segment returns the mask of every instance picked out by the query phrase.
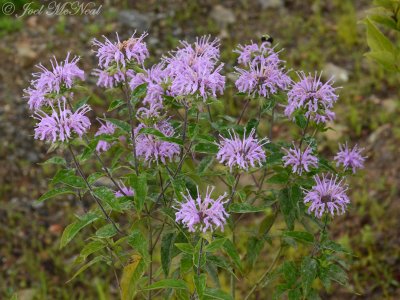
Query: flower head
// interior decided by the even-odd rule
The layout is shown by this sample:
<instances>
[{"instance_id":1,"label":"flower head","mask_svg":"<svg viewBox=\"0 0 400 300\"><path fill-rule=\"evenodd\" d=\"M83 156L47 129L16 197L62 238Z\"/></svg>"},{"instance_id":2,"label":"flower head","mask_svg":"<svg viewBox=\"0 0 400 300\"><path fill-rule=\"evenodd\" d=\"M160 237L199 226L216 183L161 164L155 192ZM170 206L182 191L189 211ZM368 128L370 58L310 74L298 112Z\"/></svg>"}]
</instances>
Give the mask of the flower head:
<instances>
[{"instance_id":1,"label":"flower head","mask_svg":"<svg viewBox=\"0 0 400 300\"><path fill-rule=\"evenodd\" d=\"M50 115L41 110L37 110L35 118L39 120L39 122L36 126L35 131L35 139L46 140L54 142L58 140L62 142L69 140L74 132L80 137L88 130L91 124L89 118L84 115L91 110L88 105L84 105L75 112L73 113L68 109L66 107L65 100L60 100L58 103L58 111L51 104L52 112Z\"/></svg>"},{"instance_id":2,"label":"flower head","mask_svg":"<svg viewBox=\"0 0 400 300\"><path fill-rule=\"evenodd\" d=\"M56 94L60 94L62 88L71 89L76 79L84 80L84 71L79 68L77 64L80 58L76 56L70 60L70 53L68 53L66 59L62 62L58 62L55 57L51 62L52 67L51 70L48 69L41 64L37 65L40 70L41 71L33 74L34 79L31 82L31 87L25 90L26 96L24 97L28 98L28 103L31 110L38 110L42 105L47 105L52 102L52 98L47 95L52 93Z\"/></svg>"},{"instance_id":3,"label":"flower head","mask_svg":"<svg viewBox=\"0 0 400 300\"><path fill-rule=\"evenodd\" d=\"M360 148L356 145L351 149L348 147L347 142L346 144L340 145L339 146L340 151L337 154L334 159L337 163L337 167L341 164L343 165L345 169L350 168L352 168L353 173L355 173L357 169L361 169L364 168L364 164L365 158L361 154L364 149L365 148Z\"/></svg>"},{"instance_id":4,"label":"flower head","mask_svg":"<svg viewBox=\"0 0 400 300\"><path fill-rule=\"evenodd\" d=\"M169 93L173 96L179 96L198 95L202 97L204 101L211 96L216 97L217 93L222 94L225 86L225 77L220 74L223 64L217 65L219 56L219 41L216 39L210 42L210 37L205 36L197 39L194 44L190 44L185 41L181 42L181 48L179 48L164 60L167 65L165 70L171 82L169 89Z\"/></svg>"},{"instance_id":5,"label":"flower head","mask_svg":"<svg viewBox=\"0 0 400 300\"><path fill-rule=\"evenodd\" d=\"M208 230L214 231L215 229L220 228L222 232L226 223L226 218L229 216L224 207L224 204L228 202L227 195L226 193L220 196L215 200L210 197L215 187L211 188L207 187L207 191L203 200L197 188L197 198L193 199L188 190L187 195L183 195L185 201L179 204L176 214L176 222L181 222L191 232L200 231L205 232Z\"/></svg>"},{"instance_id":6,"label":"flower head","mask_svg":"<svg viewBox=\"0 0 400 300\"><path fill-rule=\"evenodd\" d=\"M309 203L311 204L308 209L309 214L313 212L317 218L321 218L324 213L327 212L334 216L336 212L339 215L344 213L350 201L346 193L348 188L346 184L343 184L343 180L338 181L338 177L322 175L322 178L315 174L314 179L316 183L311 189L305 192L304 204Z\"/></svg>"},{"instance_id":7,"label":"flower head","mask_svg":"<svg viewBox=\"0 0 400 300\"><path fill-rule=\"evenodd\" d=\"M241 53L237 61L247 64L245 68L234 67L235 69L239 75L239 76L235 83L236 86L240 92L246 92L250 94L258 94L259 96L268 97L271 95L276 93L281 90L286 90L290 83L290 79L287 75L283 67L281 67L283 62L279 59L278 54L274 49L267 47L264 42L260 49L257 44L242 46L236 52Z\"/></svg>"},{"instance_id":8,"label":"flower head","mask_svg":"<svg viewBox=\"0 0 400 300\"><path fill-rule=\"evenodd\" d=\"M140 37L135 37L135 32L128 40L121 42L117 33L117 42L111 42L108 38L104 36L104 42L101 42L96 39L93 41L93 45L97 47L96 54L99 60L98 64L100 68L106 69L112 67L116 67L120 70L125 68L128 61L133 60L137 63L141 65L144 61L149 55L149 53L146 44L143 40L147 35L147 33L143 33Z\"/></svg>"},{"instance_id":9,"label":"flower head","mask_svg":"<svg viewBox=\"0 0 400 300\"><path fill-rule=\"evenodd\" d=\"M297 173L301 175L303 171L309 172L311 167L318 167L318 158L312 154L312 150L309 146L303 151L297 148L293 144L293 148L288 149L284 148L282 149L287 153L282 159L286 168L289 164L292 168L293 173Z\"/></svg>"},{"instance_id":10,"label":"flower head","mask_svg":"<svg viewBox=\"0 0 400 300\"><path fill-rule=\"evenodd\" d=\"M125 82L125 77L130 78L134 75L133 74L132 70L127 70L125 74L124 72L117 70L112 71L114 72L98 69L94 69L92 74L98 77L97 84L97 86L101 87L110 88L116 87L119 84Z\"/></svg>"},{"instance_id":11,"label":"flower head","mask_svg":"<svg viewBox=\"0 0 400 300\"><path fill-rule=\"evenodd\" d=\"M99 121L101 124L100 128L98 130L95 134L95 136L98 136L104 134L113 134L115 131L116 127L112 123L107 121L105 122L104 123L99 120ZM108 142L100 139L96 147L96 151L99 152L104 152L108 150L112 145Z\"/></svg>"},{"instance_id":12,"label":"flower head","mask_svg":"<svg viewBox=\"0 0 400 300\"><path fill-rule=\"evenodd\" d=\"M232 167L237 167L244 170L248 170L249 167L255 167L257 163L260 167L266 159L265 152L261 147L269 141L265 138L259 141L255 136L255 131L254 128L246 138L246 132L242 138L239 137L236 132L233 131L229 132L230 138L221 137L221 140L219 144L219 150L217 154L217 158L219 162L229 166L232 171Z\"/></svg>"},{"instance_id":13,"label":"flower head","mask_svg":"<svg viewBox=\"0 0 400 300\"><path fill-rule=\"evenodd\" d=\"M120 197L129 196L133 196L134 194L134 190L130 187L126 187L121 181L119 184L120 190L118 190L114 193L115 197L120 198Z\"/></svg>"},{"instance_id":14,"label":"flower head","mask_svg":"<svg viewBox=\"0 0 400 300\"><path fill-rule=\"evenodd\" d=\"M288 94L288 104L286 107L284 112L287 117L291 117L296 110L301 109L305 109L305 116L318 123L325 123L334 120L335 114L332 110L334 103L337 101L338 97L336 90L332 85L332 78L325 83L322 83L320 79L321 75L317 76L317 73L313 76L310 74L307 75L303 72L298 73L300 81L294 84Z\"/></svg>"},{"instance_id":15,"label":"flower head","mask_svg":"<svg viewBox=\"0 0 400 300\"><path fill-rule=\"evenodd\" d=\"M144 134L140 133L140 129L148 127L142 123L137 127L135 131L136 139L136 152L138 156L143 158L150 163L154 161L158 163L160 161L164 164L166 163L166 159L172 160L174 157L180 153L180 149L178 145L170 142L163 141L152 135L148 134ZM163 120L153 126L153 128L159 131L163 134L168 137L172 137L174 134L174 129L167 121Z\"/></svg>"}]
</instances>

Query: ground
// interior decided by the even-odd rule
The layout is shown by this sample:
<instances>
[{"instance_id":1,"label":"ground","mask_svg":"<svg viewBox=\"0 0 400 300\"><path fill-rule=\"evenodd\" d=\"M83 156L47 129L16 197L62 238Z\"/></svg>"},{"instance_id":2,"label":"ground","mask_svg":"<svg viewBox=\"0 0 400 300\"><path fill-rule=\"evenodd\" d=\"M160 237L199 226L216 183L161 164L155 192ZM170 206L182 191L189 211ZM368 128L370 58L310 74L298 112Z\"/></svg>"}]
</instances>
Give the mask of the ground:
<instances>
[{"instance_id":1,"label":"ground","mask_svg":"<svg viewBox=\"0 0 400 300\"><path fill-rule=\"evenodd\" d=\"M269 33L284 51L281 55L294 70L301 69L307 71L324 70L325 76L335 75L341 88L339 101L336 107L337 121L330 126L334 129L324 135L320 150L331 156L337 150L337 142L349 141L364 146L368 157L365 170L351 182L352 207L346 215L335 220L332 225L332 235L354 251L350 269L351 287L335 287L322 299L400 299L400 267L399 207L400 158L398 148L400 144L399 109L399 76L385 72L363 55L367 50L364 28L361 21L367 13L369 1L334 0L330 1L261 0L257 1L203 1L132 1L120 1L119 5L104 4L98 16L58 16L0 17L0 138L0 299L7 298L17 291L22 299L102 299L117 296L113 274L107 273L107 266L93 268L89 282L84 275L65 285L73 271L71 262L84 241L78 239L71 248L59 250L59 240L63 229L80 208L72 198L35 205L34 201L44 192L54 170L39 164L47 158L47 146L33 139L33 123L23 93L38 62L46 63L52 55L64 58L68 50L82 56L83 69L90 70L95 66L95 59L90 50L92 37L113 36L117 30L121 37L127 37L136 30L149 32L148 43L154 58L177 45L179 38L192 40L196 35L209 34L222 38L222 60L226 62L225 72L232 71L236 56L231 50L237 44L259 39L262 34ZM225 100L232 115L238 115L243 104L226 94ZM273 135L285 134L284 124L277 123ZM93 90L94 105L101 106L103 100L97 97L99 91Z\"/></svg>"}]
</instances>

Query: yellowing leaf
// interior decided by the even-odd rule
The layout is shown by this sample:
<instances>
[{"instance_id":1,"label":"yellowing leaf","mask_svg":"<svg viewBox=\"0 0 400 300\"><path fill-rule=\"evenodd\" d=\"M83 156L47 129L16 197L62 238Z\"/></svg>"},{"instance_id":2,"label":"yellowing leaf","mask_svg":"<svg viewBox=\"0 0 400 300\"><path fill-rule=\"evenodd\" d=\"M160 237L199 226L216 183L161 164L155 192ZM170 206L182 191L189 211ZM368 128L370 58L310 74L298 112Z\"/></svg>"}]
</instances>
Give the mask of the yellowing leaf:
<instances>
[{"instance_id":1,"label":"yellowing leaf","mask_svg":"<svg viewBox=\"0 0 400 300\"><path fill-rule=\"evenodd\" d=\"M131 262L124 268L122 276L120 283L121 288L122 300L132 300L137 292L136 286L138 281L141 277L146 267L145 261L143 260L141 256L137 254L133 254L131 257Z\"/></svg>"}]
</instances>

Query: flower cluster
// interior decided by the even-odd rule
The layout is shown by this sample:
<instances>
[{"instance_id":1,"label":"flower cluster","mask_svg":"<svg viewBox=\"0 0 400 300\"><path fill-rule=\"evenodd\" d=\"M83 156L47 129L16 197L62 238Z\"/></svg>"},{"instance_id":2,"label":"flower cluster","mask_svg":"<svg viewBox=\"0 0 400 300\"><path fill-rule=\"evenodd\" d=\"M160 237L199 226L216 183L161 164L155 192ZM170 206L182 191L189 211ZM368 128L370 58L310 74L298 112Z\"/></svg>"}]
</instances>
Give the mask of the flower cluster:
<instances>
[{"instance_id":1,"label":"flower cluster","mask_svg":"<svg viewBox=\"0 0 400 300\"><path fill-rule=\"evenodd\" d=\"M220 162L225 164L230 167L231 171L233 167L237 167L244 170L248 170L250 166L255 167L257 163L260 167L266 158L265 153L261 147L269 141L265 138L259 141L255 136L255 130L253 129L247 137L245 132L243 138L239 137L236 132L229 132L231 138L226 138L221 136L221 140L219 144L219 150L217 154L217 158Z\"/></svg>"},{"instance_id":2,"label":"flower cluster","mask_svg":"<svg viewBox=\"0 0 400 300\"><path fill-rule=\"evenodd\" d=\"M185 202L179 203L179 207L175 207L176 211L176 222L181 222L191 232L199 231L204 232L208 230L212 231L218 228L220 228L222 232L226 223L226 218L229 216L224 207L224 204L228 202L226 193L220 196L215 200L211 197L214 187L211 188L207 187L207 191L204 200L201 196L197 187L197 198L193 199L188 190L187 195L183 195Z\"/></svg>"},{"instance_id":3,"label":"flower cluster","mask_svg":"<svg viewBox=\"0 0 400 300\"><path fill-rule=\"evenodd\" d=\"M240 92L251 94L256 94L260 96L267 97L277 93L281 90L286 90L290 83L290 79L287 75L278 54L274 49L269 47L269 43L265 42L260 47L256 44L252 44L239 47L235 52L239 53L238 62L245 65L245 68L234 67L237 72L238 72L239 76L235 83L236 86Z\"/></svg>"},{"instance_id":4,"label":"flower cluster","mask_svg":"<svg viewBox=\"0 0 400 300\"><path fill-rule=\"evenodd\" d=\"M180 149L178 145L167 141L163 141L152 135L148 134L140 133L140 129L148 127L142 123L137 127L135 131L136 141L136 152L138 156L144 158L144 160L149 162L149 165L153 160L157 163L161 162L165 165L168 158L171 162L174 157L180 153ZM161 132L164 136L168 137L172 137L174 134L174 130L169 121L163 120L153 126L153 128Z\"/></svg>"},{"instance_id":5,"label":"flower cluster","mask_svg":"<svg viewBox=\"0 0 400 300\"><path fill-rule=\"evenodd\" d=\"M120 190L119 190L114 193L115 197L120 198L120 197L129 196L133 196L134 194L134 190L130 187L126 187L122 182L118 184L120 185L119 186Z\"/></svg>"},{"instance_id":6,"label":"flower cluster","mask_svg":"<svg viewBox=\"0 0 400 300\"><path fill-rule=\"evenodd\" d=\"M350 168L352 168L353 173L355 173L357 169L362 169L364 166L365 156L364 158L361 154L364 149L365 148L360 148L356 144L353 149L350 149L347 144L342 145L338 145L340 150L334 158L337 163L337 166L342 165L345 169Z\"/></svg>"},{"instance_id":7,"label":"flower cluster","mask_svg":"<svg viewBox=\"0 0 400 300\"><path fill-rule=\"evenodd\" d=\"M335 214L342 214L345 212L347 205L351 202L346 194L347 189L348 189L347 185L343 184L343 179L339 181L337 175L336 177L330 176L324 174L320 177L316 174L314 178L316 185L313 186L309 191L305 191L304 203L310 203L308 210L309 214L313 212L317 218L321 218L325 212L330 213L333 217Z\"/></svg>"},{"instance_id":8,"label":"flower cluster","mask_svg":"<svg viewBox=\"0 0 400 300\"><path fill-rule=\"evenodd\" d=\"M331 79L324 83L321 82L321 76L316 74L313 76L310 74L307 75L303 72L299 72L298 75L300 81L293 84L292 88L288 93L288 102L284 112L287 117L292 118L294 113L295 112L300 109L304 110L304 113L306 117L318 123L325 123L329 121L333 121L335 118L335 114L332 110L334 104L337 100L338 96L336 93L336 88L332 87L333 80Z\"/></svg>"},{"instance_id":9,"label":"flower cluster","mask_svg":"<svg viewBox=\"0 0 400 300\"><path fill-rule=\"evenodd\" d=\"M97 85L101 87L112 88L134 76L133 70L129 69L129 64L136 64L142 66L145 60L149 55L149 54L146 44L143 40L147 35L147 33L143 33L140 37L135 37L136 32L127 40L121 42L117 33L117 42L111 42L108 38L104 37L104 42L101 42L96 39L93 41L93 45L98 48L95 51L98 61L99 69L94 70L93 74L98 77Z\"/></svg>"},{"instance_id":10,"label":"flower cluster","mask_svg":"<svg viewBox=\"0 0 400 300\"><path fill-rule=\"evenodd\" d=\"M297 173L297 174L301 175L303 171L310 172L310 167L318 167L318 158L312 154L312 150L309 146L303 151L295 146L293 144L293 148L288 149L284 148L282 149L287 153L282 159L286 168L289 164L292 168L293 173Z\"/></svg>"},{"instance_id":11,"label":"flower cluster","mask_svg":"<svg viewBox=\"0 0 400 300\"><path fill-rule=\"evenodd\" d=\"M168 57L163 58L166 64L165 70L171 83L169 90L170 96L180 96L199 95L204 101L211 96L216 97L217 93L222 94L225 86L225 77L220 74L223 64L218 64L219 54L219 39L211 41L209 36L204 36L200 38L197 38L195 43L191 44L184 41L181 42L181 46Z\"/></svg>"},{"instance_id":12,"label":"flower cluster","mask_svg":"<svg viewBox=\"0 0 400 300\"><path fill-rule=\"evenodd\" d=\"M36 111L35 118L39 121L35 129L35 139L45 140L53 142L59 141L63 142L69 140L74 132L80 137L88 130L91 124L89 118L85 114L92 109L88 105L84 105L74 112L66 108L66 101L58 101L58 111L51 103L52 112L50 115L41 110Z\"/></svg>"},{"instance_id":13,"label":"flower cluster","mask_svg":"<svg viewBox=\"0 0 400 300\"><path fill-rule=\"evenodd\" d=\"M42 64L36 65L41 71L33 74L34 79L31 82L31 87L25 90L26 96L24 97L28 98L28 104L31 110L35 110L39 109L44 105L48 105L53 102L52 98L57 98L57 95L61 93L63 88L70 89L73 85L76 79L84 80L84 71L80 69L77 65L80 58L76 56L70 60L70 53L68 53L66 59L60 63L55 58L51 61L52 69L50 70L45 67Z\"/></svg>"}]
</instances>

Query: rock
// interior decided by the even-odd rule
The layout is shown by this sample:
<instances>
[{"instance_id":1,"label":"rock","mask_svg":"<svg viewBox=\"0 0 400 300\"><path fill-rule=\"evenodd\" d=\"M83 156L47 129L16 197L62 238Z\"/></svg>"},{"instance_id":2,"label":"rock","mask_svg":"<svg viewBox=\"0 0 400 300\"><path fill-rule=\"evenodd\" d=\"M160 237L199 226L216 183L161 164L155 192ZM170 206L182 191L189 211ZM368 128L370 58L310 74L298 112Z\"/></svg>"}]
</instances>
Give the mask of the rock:
<instances>
[{"instance_id":1,"label":"rock","mask_svg":"<svg viewBox=\"0 0 400 300\"><path fill-rule=\"evenodd\" d=\"M391 99L387 99L382 101L382 104L384 108L387 113L394 113L396 110L398 105L396 100Z\"/></svg>"},{"instance_id":2,"label":"rock","mask_svg":"<svg viewBox=\"0 0 400 300\"><path fill-rule=\"evenodd\" d=\"M280 8L284 6L284 4L282 0L258 0L259 3L263 9L274 8Z\"/></svg>"},{"instance_id":3,"label":"rock","mask_svg":"<svg viewBox=\"0 0 400 300\"><path fill-rule=\"evenodd\" d=\"M32 44L26 41L24 41L16 44L17 54L17 61L21 66L22 67L28 67L32 65L36 62L38 57L38 53L32 49L31 45Z\"/></svg>"},{"instance_id":4,"label":"rock","mask_svg":"<svg viewBox=\"0 0 400 300\"><path fill-rule=\"evenodd\" d=\"M236 20L235 14L230 9L226 8L221 5L215 5L210 14L210 17L214 20L215 20L218 25L220 29L224 29L230 24L234 23Z\"/></svg>"},{"instance_id":5,"label":"rock","mask_svg":"<svg viewBox=\"0 0 400 300\"><path fill-rule=\"evenodd\" d=\"M141 13L137 11L133 10L124 10L118 13L120 23L124 25L139 31L141 32L146 31L148 31L150 26L151 26L153 19L154 19L152 15L148 14Z\"/></svg>"},{"instance_id":6,"label":"rock","mask_svg":"<svg viewBox=\"0 0 400 300\"><path fill-rule=\"evenodd\" d=\"M340 83L348 82L349 78L349 74L347 70L331 63L327 63L329 64L326 64L323 70L323 75L322 75L325 80L329 80L332 76L333 77L335 82Z\"/></svg>"}]
</instances>

